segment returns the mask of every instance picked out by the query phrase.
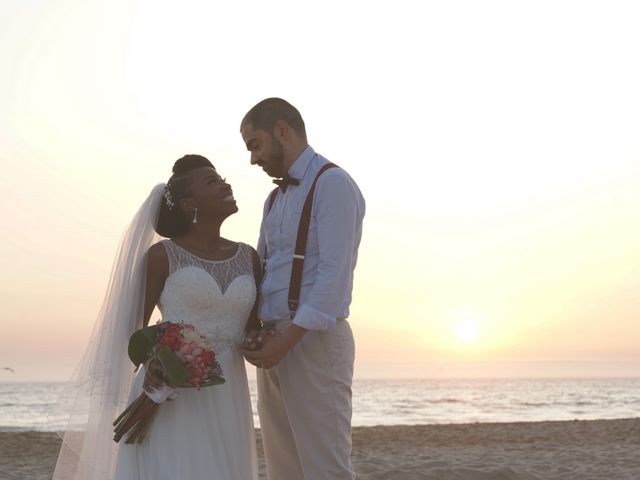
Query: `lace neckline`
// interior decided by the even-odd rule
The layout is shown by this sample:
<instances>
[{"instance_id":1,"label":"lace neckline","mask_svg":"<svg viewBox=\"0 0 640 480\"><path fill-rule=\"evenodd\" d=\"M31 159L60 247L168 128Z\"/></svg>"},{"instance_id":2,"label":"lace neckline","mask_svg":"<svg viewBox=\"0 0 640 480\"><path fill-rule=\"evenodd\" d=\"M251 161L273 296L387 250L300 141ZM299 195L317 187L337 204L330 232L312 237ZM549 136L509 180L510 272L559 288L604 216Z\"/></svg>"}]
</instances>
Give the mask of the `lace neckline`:
<instances>
[{"instance_id":1,"label":"lace neckline","mask_svg":"<svg viewBox=\"0 0 640 480\"><path fill-rule=\"evenodd\" d=\"M230 261L236 258L239 254L241 250L241 244L239 241L237 245L236 252L230 257L225 259L217 260L212 260L203 258L192 253L179 245L172 240L168 240L171 244L187 254L192 257L200 261L208 263L222 263Z\"/></svg>"}]
</instances>

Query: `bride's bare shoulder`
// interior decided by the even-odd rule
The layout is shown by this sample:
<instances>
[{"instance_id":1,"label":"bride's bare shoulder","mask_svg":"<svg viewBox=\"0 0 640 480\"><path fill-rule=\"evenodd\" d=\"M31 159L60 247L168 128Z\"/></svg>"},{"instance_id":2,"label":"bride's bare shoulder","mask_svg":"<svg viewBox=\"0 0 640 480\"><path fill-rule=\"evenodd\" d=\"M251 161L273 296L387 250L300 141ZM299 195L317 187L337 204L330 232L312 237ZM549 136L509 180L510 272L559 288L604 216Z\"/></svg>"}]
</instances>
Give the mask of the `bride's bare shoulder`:
<instances>
[{"instance_id":1,"label":"bride's bare shoulder","mask_svg":"<svg viewBox=\"0 0 640 480\"><path fill-rule=\"evenodd\" d=\"M165 246L162 243L164 242L157 242L149 247L147 254L149 258L153 257L154 258L168 258Z\"/></svg>"},{"instance_id":2,"label":"bride's bare shoulder","mask_svg":"<svg viewBox=\"0 0 640 480\"><path fill-rule=\"evenodd\" d=\"M149 248L147 254L147 266L150 273L154 272L160 274L167 274L169 264L167 252L165 248L160 241Z\"/></svg>"}]
</instances>

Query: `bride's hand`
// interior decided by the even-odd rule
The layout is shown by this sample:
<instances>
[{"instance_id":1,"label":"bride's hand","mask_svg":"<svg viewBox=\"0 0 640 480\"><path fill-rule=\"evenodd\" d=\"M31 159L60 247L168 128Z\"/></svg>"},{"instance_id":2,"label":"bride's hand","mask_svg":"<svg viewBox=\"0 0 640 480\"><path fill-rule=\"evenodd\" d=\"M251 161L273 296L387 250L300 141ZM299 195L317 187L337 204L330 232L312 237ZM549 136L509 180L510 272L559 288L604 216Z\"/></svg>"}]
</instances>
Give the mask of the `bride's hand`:
<instances>
[{"instance_id":1,"label":"bride's hand","mask_svg":"<svg viewBox=\"0 0 640 480\"><path fill-rule=\"evenodd\" d=\"M241 348L249 350L254 350L259 349L261 345L260 330L252 330L246 333L244 338L242 344Z\"/></svg>"},{"instance_id":2,"label":"bride's hand","mask_svg":"<svg viewBox=\"0 0 640 480\"><path fill-rule=\"evenodd\" d=\"M246 334L242 344L242 349L253 351L261 349L268 338L274 334L274 330L271 328L264 328L260 330L253 330Z\"/></svg>"},{"instance_id":3,"label":"bride's hand","mask_svg":"<svg viewBox=\"0 0 640 480\"><path fill-rule=\"evenodd\" d=\"M145 391L150 392L160 388L165 384L164 379L162 373L162 368L160 364L157 360L153 360L145 367L145 374L143 387Z\"/></svg>"},{"instance_id":4,"label":"bride's hand","mask_svg":"<svg viewBox=\"0 0 640 480\"><path fill-rule=\"evenodd\" d=\"M296 344L300 341L307 331L307 330L296 325L291 325L286 330L279 332L273 332L263 339L263 346L258 350L241 349L241 352L246 360L259 368L270 368L278 364Z\"/></svg>"}]
</instances>

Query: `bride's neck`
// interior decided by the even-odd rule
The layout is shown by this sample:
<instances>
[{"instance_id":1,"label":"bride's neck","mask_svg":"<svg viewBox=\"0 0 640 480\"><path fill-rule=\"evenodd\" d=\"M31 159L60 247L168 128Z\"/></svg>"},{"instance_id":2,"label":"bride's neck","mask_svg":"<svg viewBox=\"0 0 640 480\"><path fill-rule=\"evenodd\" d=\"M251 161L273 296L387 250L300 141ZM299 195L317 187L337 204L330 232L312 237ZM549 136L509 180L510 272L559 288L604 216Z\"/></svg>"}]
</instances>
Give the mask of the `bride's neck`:
<instances>
[{"instance_id":1,"label":"bride's neck","mask_svg":"<svg viewBox=\"0 0 640 480\"><path fill-rule=\"evenodd\" d=\"M187 234L183 238L183 242L187 243L193 248L195 248L200 251L213 253L217 250L220 244L220 232L221 222L215 222L213 223L200 223L192 225Z\"/></svg>"}]
</instances>

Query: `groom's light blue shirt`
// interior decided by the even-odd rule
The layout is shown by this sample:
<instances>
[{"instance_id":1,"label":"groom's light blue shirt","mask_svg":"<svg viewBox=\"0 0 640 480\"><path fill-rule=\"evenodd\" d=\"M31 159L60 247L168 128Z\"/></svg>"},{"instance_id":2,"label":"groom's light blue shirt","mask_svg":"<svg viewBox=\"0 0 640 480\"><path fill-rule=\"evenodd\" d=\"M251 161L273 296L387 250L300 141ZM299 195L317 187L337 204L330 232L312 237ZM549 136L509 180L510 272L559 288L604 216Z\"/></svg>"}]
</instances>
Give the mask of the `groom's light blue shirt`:
<instances>
[{"instance_id":1,"label":"groom's light blue shirt","mask_svg":"<svg viewBox=\"0 0 640 480\"><path fill-rule=\"evenodd\" d=\"M300 303L293 323L309 330L322 330L335 328L337 318L347 318L352 297L353 277L362 230L362 222L365 212L365 201L359 189L351 177L342 168L332 168L322 174L316 185L302 280ZM292 263L299 221L304 202L317 173L328 161L308 146L289 169L288 176L300 180L300 185L290 185L284 193L279 191L270 213L268 209L269 198L265 203L257 252L263 257L266 243L268 254L260 293L259 316L263 322L289 319L288 294Z\"/></svg>"}]
</instances>

